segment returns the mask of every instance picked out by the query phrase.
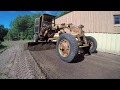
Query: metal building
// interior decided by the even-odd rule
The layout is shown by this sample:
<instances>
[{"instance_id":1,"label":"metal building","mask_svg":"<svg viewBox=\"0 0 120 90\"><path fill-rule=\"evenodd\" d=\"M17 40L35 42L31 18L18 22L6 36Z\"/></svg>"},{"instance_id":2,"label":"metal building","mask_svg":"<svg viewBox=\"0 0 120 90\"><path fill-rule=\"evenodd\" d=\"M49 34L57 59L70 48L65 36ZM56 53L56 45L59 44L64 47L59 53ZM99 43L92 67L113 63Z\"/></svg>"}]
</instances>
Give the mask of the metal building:
<instances>
[{"instance_id":1,"label":"metal building","mask_svg":"<svg viewBox=\"0 0 120 90\"><path fill-rule=\"evenodd\" d=\"M84 31L85 31L87 36L93 36L97 41L98 45L97 50L100 51L110 53L116 54L120 55L120 11L73 11L69 13L56 19L56 23L58 24L63 23L72 23L76 25L80 25L80 24L84 25Z\"/></svg>"}]
</instances>

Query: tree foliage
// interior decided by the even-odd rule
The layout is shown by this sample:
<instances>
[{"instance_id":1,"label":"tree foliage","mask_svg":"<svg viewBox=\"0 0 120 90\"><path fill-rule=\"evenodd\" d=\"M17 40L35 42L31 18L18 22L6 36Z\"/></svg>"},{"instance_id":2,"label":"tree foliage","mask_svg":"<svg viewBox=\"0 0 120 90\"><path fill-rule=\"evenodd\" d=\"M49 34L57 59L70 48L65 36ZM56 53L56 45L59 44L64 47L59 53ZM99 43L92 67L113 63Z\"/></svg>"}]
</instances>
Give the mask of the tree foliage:
<instances>
[{"instance_id":1,"label":"tree foliage","mask_svg":"<svg viewBox=\"0 0 120 90\"><path fill-rule=\"evenodd\" d=\"M8 28L4 28L4 25L0 25L0 41L3 41L4 40L4 36L7 34L8 30Z\"/></svg>"},{"instance_id":2,"label":"tree foliage","mask_svg":"<svg viewBox=\"0 0 120 90\"><path fill-rule=\"evenodd\" d=\"M10 29L8 31L7 36L6 34L6 33L1 37L3 38L4 37L4 40L5 39L10 40L19 39L17 40L23 39L21 40L28 39L33 39L34 30L34 26L35 18L39 17L40 15L40 13L36 14L33 14L31 17L29 14L23 15L24 16L19 15L12 21L11 21L10 25ZM57 18L66 14L72 11L63 11L62 13L56 16L56 18ZM4 29L4 26L0 26L0 31L3 27ZM4 35L5 35L6 35L5 38ZM8 30L3 30L6 31Z\"/></svg>"},{"instance_id":3,"label":"tree foliage","mask_svg":"<svg viewBox=\"0 0 120 90\"><path fill-rule=\"evenodd\" d=\"M10 30L8 32L6 37L5 38L9 39L7 40L19 39L17 40L23 39L21 40L28 39L33 39L34 28L34 24L35 18L39 17L40 16L40 12L39 14L34 14L31 16L27 14L23 16L20 15L15 18L10 24Z\"/></svg>"}]
</instances>

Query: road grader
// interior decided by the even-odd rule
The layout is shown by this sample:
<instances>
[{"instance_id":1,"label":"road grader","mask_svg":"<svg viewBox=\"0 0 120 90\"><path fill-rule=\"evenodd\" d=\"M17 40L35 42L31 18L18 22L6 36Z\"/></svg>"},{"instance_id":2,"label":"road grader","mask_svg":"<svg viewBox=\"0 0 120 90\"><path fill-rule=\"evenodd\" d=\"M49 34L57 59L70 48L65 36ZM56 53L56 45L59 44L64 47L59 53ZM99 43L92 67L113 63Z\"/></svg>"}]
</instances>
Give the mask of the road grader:
<instances>
[{"instance_id":1,"label":"road grader","mask_svg":"<svg viewBox=\"0 0 120 90\"><path fill-rule=\"evenodd\" d=\"M47 43L49 46L49 43L54 42L56 42L56 52L60 58L62 60L66 62L72 62L76 56L80 54L84 55L87 54L89 55L95 51L97 47L97 43L95 39L93 37L89 36L85 36L85 32L83 30L84 26L82 25L77 26L72 24L73 23L65 24L67 23L57 24L55 22L55 16L47 14L44 14L42 15L38 18L35 19L34 36L34 42Z\"/></svg>"}]
</instances>

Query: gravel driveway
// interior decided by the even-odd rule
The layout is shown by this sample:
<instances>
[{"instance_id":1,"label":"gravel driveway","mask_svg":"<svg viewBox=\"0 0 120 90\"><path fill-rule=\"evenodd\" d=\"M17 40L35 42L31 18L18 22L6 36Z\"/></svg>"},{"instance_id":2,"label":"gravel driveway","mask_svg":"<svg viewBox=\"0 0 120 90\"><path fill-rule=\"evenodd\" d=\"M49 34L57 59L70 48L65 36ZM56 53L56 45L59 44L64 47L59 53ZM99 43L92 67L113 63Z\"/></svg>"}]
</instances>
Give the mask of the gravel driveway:
<instances>
[{"instance_id":1,"label":"gravel driveway","mask_svg":"<svg viewBox=\"0 0 120 90\"><path fill-rule=\"evenodd\" d=\"M58 57L55 49L49 50L37 51L33 51L25 50L24 44L17 44L16 46L9 48L6 50L1 54L0 55L0 79L120 79L120 56L99 52L95 54L89 55L91 56L79 57L77 61L73 63L67 63L63 61L61 61L59 57ZM80 59L82 58L82 60Z\"/></svg>"}]
</instances>

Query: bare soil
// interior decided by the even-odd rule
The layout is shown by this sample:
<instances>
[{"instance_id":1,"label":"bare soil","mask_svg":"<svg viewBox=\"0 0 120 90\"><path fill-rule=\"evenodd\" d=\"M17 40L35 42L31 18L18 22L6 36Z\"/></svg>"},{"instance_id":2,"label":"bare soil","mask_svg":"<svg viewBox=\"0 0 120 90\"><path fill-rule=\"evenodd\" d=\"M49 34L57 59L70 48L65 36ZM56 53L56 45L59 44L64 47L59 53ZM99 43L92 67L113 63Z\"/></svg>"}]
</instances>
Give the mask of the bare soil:
<instances>
[{"instance_id":1,"label":"bare soil","mask_svg":"<svg viewBox=\"0 0 120 90\"><path fill-rule=\"evenodd\" d=\"M29 48L28 45L28 43L23 44L23 43L19 44L18 44L11 48L9 48L0 54L0 78L3 79L26 79L120 79L120 56L101 52L96 53L89 56L81 56L77 57L76 61L72 63L68 63L61 60L60 59L57 54L55 49L55 45L47 45L47 48L41 48L44 47L39 44L34 45L32 43Z\"/></svg>"}]
</instances>

